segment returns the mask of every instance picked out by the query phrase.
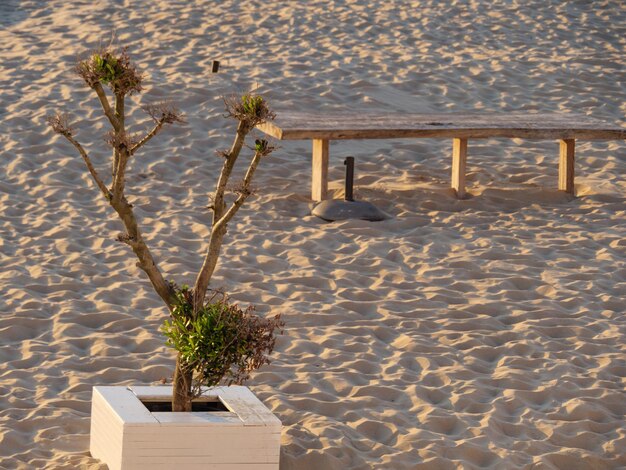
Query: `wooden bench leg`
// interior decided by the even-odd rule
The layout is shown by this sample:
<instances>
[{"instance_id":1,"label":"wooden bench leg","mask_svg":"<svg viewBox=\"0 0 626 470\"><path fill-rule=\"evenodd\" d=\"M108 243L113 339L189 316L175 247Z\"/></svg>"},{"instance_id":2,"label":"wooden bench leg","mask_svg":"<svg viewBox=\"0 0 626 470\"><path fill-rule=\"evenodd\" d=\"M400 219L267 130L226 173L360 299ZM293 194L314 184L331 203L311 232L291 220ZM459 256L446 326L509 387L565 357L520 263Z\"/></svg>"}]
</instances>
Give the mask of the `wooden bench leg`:
<instances>
[{"instance_id":1,"label":"wooden bench leg","mask_svg":"<svg viewBox=\"0 0 626 470\"><path fill-rule=\"evenodd\" d=\"M329 140L313 139L312 162L312 200L316 202L322 201L327 198L328 184L329 145Z\"/></svg>"},{"instance_id":2,"label":"wooden bench leg","mask_svg":"<svg viewBox=\"0 0 626 470\"><path fill-rule=\"evenodd\" d=\"M574 179L575 147L575 140L573 139L560 140L559 176L558 189L573 195L575 194Z\"/></svg>"},{"instance_id":3,"label":"wooden bench leg","mask_svg":"<svg viewBox=\"0 0 626 470\"><path fill-rule=\"evenodd\" d=\"M466 166L467 148L468 140L465 138L453 138L453 151L452 170L451 187L455 190L457 198L461 199L465 198L465 178Z\"/></svg>"}]
</instances>

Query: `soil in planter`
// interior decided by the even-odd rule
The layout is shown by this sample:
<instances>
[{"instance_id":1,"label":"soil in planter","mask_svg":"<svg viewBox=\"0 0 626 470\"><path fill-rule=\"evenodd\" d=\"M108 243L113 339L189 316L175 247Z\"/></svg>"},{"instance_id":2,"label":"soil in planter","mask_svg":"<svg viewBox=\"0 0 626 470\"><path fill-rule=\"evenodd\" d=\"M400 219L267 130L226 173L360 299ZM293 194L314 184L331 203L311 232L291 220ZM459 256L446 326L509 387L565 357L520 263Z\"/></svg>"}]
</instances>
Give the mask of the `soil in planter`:
<instances>
[{"instance_id":1,"label":"soil in planter","mask_svg":"<svg viewBox=\"0 0 626 470\"><path fill-rule=\"evenodd\" d=\"M192 412L227 412L230 410L220 401L194 401L192 404ZM151 412L172 412L172 406L171 401L145 401L141 400L142 404Z\"/></svg>"}]
</instances>

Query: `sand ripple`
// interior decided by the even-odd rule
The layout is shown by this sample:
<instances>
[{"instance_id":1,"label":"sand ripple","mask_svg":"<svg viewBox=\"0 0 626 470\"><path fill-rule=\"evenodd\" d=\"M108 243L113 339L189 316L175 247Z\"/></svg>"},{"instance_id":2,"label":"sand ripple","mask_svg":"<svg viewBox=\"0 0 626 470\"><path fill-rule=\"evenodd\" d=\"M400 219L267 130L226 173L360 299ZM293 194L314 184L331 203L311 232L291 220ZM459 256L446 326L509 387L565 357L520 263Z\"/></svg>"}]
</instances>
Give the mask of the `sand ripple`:
<instances>
[{"instance_id":1,"label":"sand ripple","mask_svg":"<svg viewBox=\"0 0 626 470\"><path fill-rule=\"evenodd\" d=\"M98 196L73 148L44 129L44 116L63 107L76 117L79 134L102 172L108 174L100 136L105 127L92 97L69 72L77 50L115 28L120 39L131 46L152 87L140 100L171 98L186 112L189 124L163 133L132 165L128 188L167 275L191 282L208 231L207 188L220 164L212 152L227 145L232 124L221 119L221 94L258 84L278 108L404 112L469 110L578 112L617 122L625 119L625 10L619 2L493 1L449 1L175 2L46 2L5 0L0 5L0 342L0 468L103 468L87 454L91 387L97 384L150 384L172 376L172 358L158 330L165 313L125 248L113 240L120 227ZM577 200L557 192L557 146L554 142L470 141L467 201L457 201L449 191L450 141L341 141L331 145L331 192L340 197L344 156L357 156L357 196L375 203L395 218L375 225L353 220L329 225L308 215L309 142L287 142L258 172L259 195L232 225L215 281L242 303L254 302L261 313L282 312L288 325L272 364L257 374L249 385L284 423L281 469L616 469L626 467L626 319L623 299L626 292L626 154L622 142L581 142L577 147ZM129 115L138 132L146 128L140 111ZM211 60L221 59L223 74L210 76Z\"/></svg>"}]
</instances>

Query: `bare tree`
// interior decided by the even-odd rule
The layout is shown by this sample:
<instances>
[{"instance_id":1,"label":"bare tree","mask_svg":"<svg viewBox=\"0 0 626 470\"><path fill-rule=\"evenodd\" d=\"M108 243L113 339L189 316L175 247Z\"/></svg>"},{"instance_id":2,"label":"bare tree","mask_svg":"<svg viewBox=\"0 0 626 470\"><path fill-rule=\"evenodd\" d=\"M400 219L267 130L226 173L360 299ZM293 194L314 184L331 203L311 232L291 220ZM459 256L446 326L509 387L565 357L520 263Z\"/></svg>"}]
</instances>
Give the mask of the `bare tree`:
<instances>
[{"instance_id":1,"label":"bare tree","mask_svg":"<svg viewBox=\"0 0 626 470\"><path fill-rule=\"evenodd\" d=\"M154 289L168 308L172 322L164 330L168 336L168 343L177 348L178 352L174 376L172 405L173 411L191 411L191 401L199 390L198 385L214 385L230 374L233 382L239 383L247 378L250 371L266 363L275 343L274 331L283 325L278 316L273 319L261 319L248 310L244 312L224 299L207 298L210 281L215 270L228 224L252 193L251 184L260 160L275 150L266 140L256 140L252 149L254 153L243 179L236 189L236 199L228 204L225 196L233 170L249 133L258 124L274 119L275 115L261 96L251 94L225 99L227 114L238 122L236 134L229 150L217 152L224 160L212 200L212 225L203 264L192 289L185 285L181 287L165 278L143 237L132 204L128 202L125 192L127 165L134 155L168 125L185 122L182 113L168 102L161 102L143 107L153 121L152 129L140 138L127 133L125 110L125 97L141 92L143 77L131 61L126 49L117 52L110 47L95 50L87 59L78 62L75 71L94 92L111 127L106 140L112 148L110 184L98 173L85 149L75 138L75 131L64 113L47 118L53 131L63 136L74 146L84 161L95 184L122 221L125 231L116 238L130 247L138 259L137 266L146 273ZM226 322L229 337L224 339L224 349L218 351L205 349L204 355L211 354L210 368L206 357L191 355L184 347L192 331L203 331L205 344L214 343L208 336L216 334L214 326L216 321ZM110 89L113 99L112 104L104 86Z\"/></svg>"}]
</instances>

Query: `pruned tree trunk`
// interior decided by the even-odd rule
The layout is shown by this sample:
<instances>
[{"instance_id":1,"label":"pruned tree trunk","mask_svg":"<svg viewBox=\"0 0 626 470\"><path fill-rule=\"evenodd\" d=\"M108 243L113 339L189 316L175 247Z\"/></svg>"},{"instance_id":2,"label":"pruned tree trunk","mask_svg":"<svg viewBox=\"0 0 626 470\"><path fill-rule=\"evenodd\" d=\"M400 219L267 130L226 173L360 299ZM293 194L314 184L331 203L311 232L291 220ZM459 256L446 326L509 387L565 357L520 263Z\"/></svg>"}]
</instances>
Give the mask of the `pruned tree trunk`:
<instances>
[{"instance_id":1,"label":"pruned tree trunk","mask_svg":"<svg viewBox=\"0 0 626 470\"><path fill-rule=\"evenodd\" d=\"M125 178L127 165L131 157L163 128L164 124L183 122L182 115L173 107L164 103L149 105L144 108L154 120L154 126L142 139L134 141L126 133L125 96L141 91L142 75L136 71L125 51L117 56L107 49L98 51L90 58L77 64L76 71L94 91L112 128L109 141L113 149L111 165L111 185L107 186L96 170L84 148L73 137L74 131L67 122L67 117L58 115L47 119L54 131L65 137L79 152L100 191L118 215L124 226L126 232L119 235L118 240L130 246L138 259L137 266L146 273L154 289L164 302L172 315L180 299L174 283L167 282L142 236L132 205L127 200L125 194ZM236 135L230 149L222 154L225 158L214 195L212 228L204 261L196 279L190 300L185 300L184 305L190 305L194 319L204 305L208 287L217 264L228 223L251 194L251 181L261 157L268 155L273 149L264 141L257 141L254 154L241 186L235 191L239 194L231 205L226 204L225 195L230 178L248 133L258 124L276 117L261 98L246 94L239 99L226 100L228 114L238 120ZM172 411L190 411L194 392L193 381L193 371L178 352L173 382ZM102 84L110 85L116 102L112 108Z\"/></svg>"},{"instance_id":2,"label":"pruned tree trunk","mask_svg":"<svg viewBox=\"0 0 626 470\"><path fill-rule=\"evenodd\" d=\"M173 381L172 412L192 411L192 401L194 397L192 389L193 377L193 371L185 369L180 353L178 353L176 363Z\"/></svg>"}]
</instances>

